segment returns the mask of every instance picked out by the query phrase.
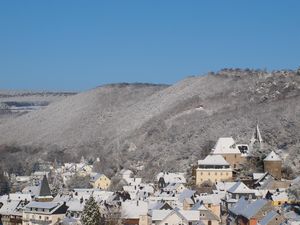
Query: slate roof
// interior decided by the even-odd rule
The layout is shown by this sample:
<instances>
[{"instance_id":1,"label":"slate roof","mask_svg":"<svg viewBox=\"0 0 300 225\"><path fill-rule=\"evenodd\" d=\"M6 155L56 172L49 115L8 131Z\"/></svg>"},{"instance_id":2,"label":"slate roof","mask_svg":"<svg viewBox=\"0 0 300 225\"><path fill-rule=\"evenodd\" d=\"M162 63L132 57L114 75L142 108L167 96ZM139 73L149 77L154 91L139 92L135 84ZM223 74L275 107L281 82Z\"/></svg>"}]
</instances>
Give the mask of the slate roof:
<instances>
[{"instance_id":1,"label":"slate roof","mask_svg":"<svg viewBox=\"0 0 300 225\"><path fill-rule=\"evenodd\" d=\"M32 210L30 209L40 209L43 211L34 211L35 213L51 215L52 214L65 214L68 208L69 207L64 204L66 203L56 202L39 202L33 201L26 205L25 212L29 212L29 214Z\"/></svg>"},{"instance_id":2,"label":"slate roof","mask_svg":"<svg viewBox=\"0 0 300 225\"><path fill-rule=\"evenodd\" d=\"M264 217L263 218L259 223L259 225L267 225L279 214L275 211L273 210L269 212L268 212L266 216Z\"/></svg>"},{"instance_id":3,"label":"slate roof","mask_svg":"<svg viewBox=\"0 0 300 225\"><path fill-rule=\"evenodd\" d=\"M180 194L178 198L179 202L181 202L181 204L184 200L184 199L188 198L192 198L193 196L196 192L196 191L188 189L184 189Z\"/></svg>"},{"instance_id":4,"label":"slate roof","mask_svg":"<svg viewBox=\"0 0 300 225\"><path fill-rule=\"evenodd\" d=\"M248 201L245 200L244 196L240 198L233 207L229 208L229 211L236 215L240 215L242 213L243 209L245 209L248 205Z\"/></svg>"},{"instance_id":5,"label":"slate roof","mask_svg":"<svg viewBox=\"0 0 300 225\"><path fill-rule=\"evenodd\" d=\"M263 199L259 199L249 204L248 205L246 208L244 208L241 214L243 216L247 218L248 219L252 218L255 215L261 210L261 208L265 206L268 202L267 200Z\"/></svg>"},{"instance_id":6,"label":"slate roof","mask_svg":"<svg viewBox=\"0 0 300 225\"><path fill-rule=\"evenodd\" d=\"M39 193L39 197L45 197L52 196L51 193L48 181L46 175L44 175L41 183Z\"/></svg>"}]
</instances>

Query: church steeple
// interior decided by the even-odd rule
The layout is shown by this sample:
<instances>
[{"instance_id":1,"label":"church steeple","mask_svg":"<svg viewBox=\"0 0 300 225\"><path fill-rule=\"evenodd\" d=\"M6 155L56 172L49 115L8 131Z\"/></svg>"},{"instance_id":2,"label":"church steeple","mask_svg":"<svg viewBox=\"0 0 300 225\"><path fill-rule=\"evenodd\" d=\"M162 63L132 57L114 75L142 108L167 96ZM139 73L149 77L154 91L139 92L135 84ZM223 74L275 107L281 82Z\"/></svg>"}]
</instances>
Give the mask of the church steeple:
<instances>
[{"instance_id":1,"label":"church steeple","mask_svg":"<svg viewBox=\"0 0 300 225\"><path fill-rule=\"evenodd\" d=\"M257 124L254 131L250 141L250 152L252 152L253 154L254 148L254 144L256 144L256 143L259 145L259 149L262 149L263 147L263 141L259 127L258 122Z\"/></svg>"},{"instance_id":2,"label":"church steeple","mask_svg":"<svg viewBox=\"0 0 300 225\"><path fill-rule=\"evenodd\" d=\"M44 175L42 180L40 184L39 194L36 198L36 201L40 201L44 202L47 201L51 201L53 200L53 196L51 195L51 191L49 185L48 180L46 176L47 175Z\"/></svg>"}]
</instances>

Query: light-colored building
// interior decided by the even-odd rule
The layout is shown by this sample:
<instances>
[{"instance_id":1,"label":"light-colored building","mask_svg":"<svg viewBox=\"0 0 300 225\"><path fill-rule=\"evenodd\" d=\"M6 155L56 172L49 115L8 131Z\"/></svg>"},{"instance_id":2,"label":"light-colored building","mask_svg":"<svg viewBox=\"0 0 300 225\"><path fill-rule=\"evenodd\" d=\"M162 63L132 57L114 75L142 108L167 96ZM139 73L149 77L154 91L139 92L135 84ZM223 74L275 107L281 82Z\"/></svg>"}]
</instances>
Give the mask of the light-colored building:
<instances>
[{"instance_id":1,"label":"light-colored building","mask_svg":"<svg viewBox=\"0 0 300 225\"><path fill-rule=\"evenodd\" d=\"M209 155L203 160L199 160L198 163L198 167L196 170L196 185L200 185L204 182L209 181L213 183L221 181L228 181L232 179L232 170L229 163L220 155Z\"/></svg>"},{"instance_id":2,"label":"light-colored building","mask_svg":"<svg viewBox=\"0 0 300 225\"><path fill-rule=\"evenodd\" d=\"M104 190L108 189L111 183L111 181L108 177L103 174L102 174L96 173L98 174L93 174L91 177L90 183L94 189L95 188L96 188Z\"/></svg>"},{"instance_id":3,"label":"light-colored building","mask_svg":"<svg viewBox=\"0 0 300 225\"><path fill-rule=\"evenodd\" d=\"M220 138L219 138L216 144L212 150L212 154L217 155L222 155L226 161L230 164L232 168L237 168L238 166L246 161L247 153L248 152L243 152L243 154L242 154L241 150L243 151L243 146L246 147L246 145L237 145L232 137L222 137Z\"/></svg>"},{"instance_id":4,"label":"light-colored building","mask_svg":"<svg viewBox=\"0 0 300 225\"><path fill-rule=\"evenodd\" d=\"M275 178L280 180L282 176L282 171L281 173L282 165L282 161L278 154L277 154L273 151L268 154L268 155L264 160L264 170L270 174Z\"/></svg>"},{"instance_id":5,"label":"light-colored building","mask_svg":"<svg viewBox=\"0 0 300 225\"><path fill-rule=\"evenodd\" d=\"M32 225L43 224L52 225L56 224L64 219L66 213L68 208L65 203L53 202L39 202L33 201L26 206L23 212L23 225Z\"/></svg>"}]
</instances>

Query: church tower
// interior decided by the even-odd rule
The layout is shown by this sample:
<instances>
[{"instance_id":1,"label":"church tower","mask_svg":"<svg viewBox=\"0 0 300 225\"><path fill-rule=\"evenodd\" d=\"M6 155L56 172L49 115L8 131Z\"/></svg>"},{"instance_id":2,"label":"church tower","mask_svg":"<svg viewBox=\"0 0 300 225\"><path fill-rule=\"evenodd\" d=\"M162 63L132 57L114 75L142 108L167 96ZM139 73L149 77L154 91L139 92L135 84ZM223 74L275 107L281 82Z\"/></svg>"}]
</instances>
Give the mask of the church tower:
<instances>
[{"instance_id":1,"label":"church tower","mask_svg":"<svg viewBox=\"0 0 300 225\"><path fill-rule=\"evenodd\" d=\"M267 172L275 178L280 180L282 176L282 171L281 173L282 165L282 161L278 154L276 154L273 150L272 152L268 154L268 155L264 160L264 171Z\"/></svg>"}]
</instances>

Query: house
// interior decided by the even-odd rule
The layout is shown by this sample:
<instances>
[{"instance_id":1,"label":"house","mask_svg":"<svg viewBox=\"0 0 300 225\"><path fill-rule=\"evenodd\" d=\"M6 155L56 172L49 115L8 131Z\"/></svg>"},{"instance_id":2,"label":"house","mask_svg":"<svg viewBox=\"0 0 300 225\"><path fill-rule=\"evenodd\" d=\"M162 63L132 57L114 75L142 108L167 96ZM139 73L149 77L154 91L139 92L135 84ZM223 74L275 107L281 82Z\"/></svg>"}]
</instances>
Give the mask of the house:
<instances>
[{"instance_id":1,"label":"house","mask_svg":"<svg viewBox=\"0 0 300 225\"><path fill-rule=\"evenodd\" d=\"M200 202L209 210L215 215L219 218L221 218L221 196L223 195L217 194L208 194L210 195L205 195L199 196L196 198L196 202Z\"/></svg>"},{"instance_id":2,"label":"house","mask_svg":"<svg viewBox=\"0 0 300 225\"><path fill-rule=\"evenodd\" d=\"M284 204L290 203L290 201L288 195L285 191L278 191L280 190L276 191L275 193L272 193L268 192L270 193L269 198L271 201L272 199L272 205L275 206L280 206Z\"/></svg>"},{"instance_id":3,"label":"house","mask_svg":"<svg viewBox=\"0 0 300 225\"><path fill-rule=\"evenodd\" d=\"M227 223L233 224L246 225L255 225L264 218L267 214L269 212L273 210L273 208L270 201L263 199L259 199L254 201L246 200L244 196L242 196L235 205L228 210L229 214L227 218Z\"/></svg>"},{"instance_id":4,"label":"house","mask_svg":"<svg viewBox=\"0 0 300 225\"><path fill-rule=\"evenodd\" d=\"M90 181L90 185L91 184L93 188L97 188L105 190L108 189L111 183L111 181L108 177L103 174L95 173L97 174L92 174Z\"/></svg>"},{"instance_id":5,"label":"house","mask_svg":"<svg viewBox=\"0 0 300 225\"><path fill-rule=\"evenodd\" d=\"M188 189L184 189L178 196L178 206L179 206L185 210L188 210L194 205L195 201L195 196L196 191Z\"/></svg>"},{"instance_id":6,"label":"house","mask_svg":"<svg viewBox=\"0 0 300 225\"><path fill-rule=\"evenodd\" d=\"M200 215L198 211L194 210L184 210L175 209L171 210L153 210L152 215L152 224L157 225L168 225L166 224L175 225L191 225L200 222Z\"/></svg>"},{"instance_id":7,"label":"house","mask_svg":"<svg viewBox=\"0 0 300 225\"><path fill-rule=\"evenodd\" d=\"M147 216L148 210L148 203L144 201L129 201L131 200L123 202L122 201L121 208L121 212L122 224L127 225L141 225L139 224L147 225L149 220L148 219L148 214Z\"/></svg>"},{"instance_id":8,"label":"house","mask_svg":"<svg viewBox=\"0 0 300 225\"><path fill-rule=\"evenodd\" d=\"M241 149L243 152L243 145L240 146L240 149L239 148L232 137L223 137L219 138L211 153L214 155L220 155L224 157L224 158L230 165L233 169L237 168L239 165L246 161L246 156L247 156L246 152L242 154L240 150Z\"/></svg>"},{"instance_id":9,"label":"house","mask_svg":"<svg viewBox=\"0 0 300 225\"><path fill-rule=\"evenodd\" d=\"M199 160L198 163L198 167L196 170L196 185L200 185L204 182L208 181L212 182L227 181L232 179L232 170L229 163L226 161L222 155L209 155L203 160Z\"/></svg>"},{"instance_id":10,"label":"house","mask_svg":"<svg viewBox=\"0 0 300 225\"><path fill-rule=\"evenodd\" d=\"M264 171L269 173L271 175L276 179L281 180L282 174L281 169L282 171L282 161L278 154L277 154L273 151L271 151L263 161L264 163Z\"/></svg>"},{"instance_id":11,"label":"house","mask_svg":"<svg viewBox=\"0 0 300 225\"><path fill-rule=\"evenodd\" d=\"M203 204L203 202L197 202L191 209L191 210L195 210L199 211L200 215L200 219L203 224L206 225L219 225L220 221L221 222L219 217L216 215Z\"/></svg>"},{"instance_id":12,"label":"house","mask_svg":"<svg viewBox=\"0 0 300 225\"><path fill-rule=\"evenodd\" d=\"M15 199L11 199L8 195L7 198L1 198L0 203L0 224L7 225L21 225L22 223L22 215L23 207L30 202L26 199L25 200Z\"/></svg>"},{"instance_id":13,"label":"house","mask_svg":"<svg viewBox=\"0 0 300 225\"><path fill-rule=\"evenodd\" d=\"M291 185L292 181L286 180L280 180L276 179L270 174L266 172L263 176L258 179L254 184L254 187L261 190L271 190L276 191L274 190L279 189L283 188L285 189L287 188Z\"/></svg>"},{"instance_id":14,"label":"house","mask_svg":"<svg viewBox=\"0 0 300 225\"><path fill-rule=\"evenodd\" d=\"M256 190L251 189L244 184L243 182L239 181L230 188L227 191L227 193L224 199L222 199L226 208L227 209L233 206L241 197L245 198L245 200L251 200L256 199Z\"/></svg>"},{"instance_id":15,"label":"house","mask_svg":"<svg viewBox=\"0 0 300 225\"><path fill-rule=\"evenodd\" d=\"M68 207L64 201L64 203L54 202L38 202L34 201L26 205L26 206L23 212L23 225L30 225L43 224L54 225L63 220L67 211Z\"/></svg>"}]
</instances>

